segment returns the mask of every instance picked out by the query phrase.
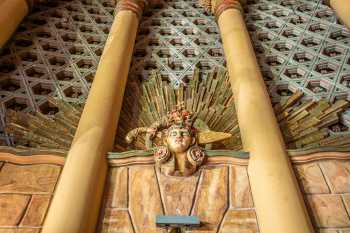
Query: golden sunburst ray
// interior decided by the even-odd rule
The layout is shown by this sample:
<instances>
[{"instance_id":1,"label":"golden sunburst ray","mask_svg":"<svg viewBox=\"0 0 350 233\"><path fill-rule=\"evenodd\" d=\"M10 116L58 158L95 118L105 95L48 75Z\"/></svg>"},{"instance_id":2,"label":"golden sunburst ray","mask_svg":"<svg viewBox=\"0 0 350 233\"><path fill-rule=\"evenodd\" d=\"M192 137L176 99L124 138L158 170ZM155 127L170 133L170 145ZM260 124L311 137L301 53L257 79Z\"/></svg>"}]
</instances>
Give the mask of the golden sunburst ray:
<instances>
[{"instance_id":1,"label":"golden sunburst ray","mask_svg":"<svg viewBox=\"0 0 350 233\"><path fill-rule=\"evenodd\" d=\"M133 149L145 149L145 137L136 137L134 144L135 148L130 148L125 139L126 134L135 128L144 129L136 134L143 134L147 131L147 127L153 123L161 120L166 114L177 106L181 105L193 114L199 120L194 126L201 129L200 141L213 142L219 137L226 140L219 143L214 143L212 148L223 148L233 150L241 150L242 148L238 123L235 110L233 96L226 70L215 70L203 76L197 68L187 85L182 85L176 89L167 81L162 79L161 75L156 71L152 72L148 80L141 83L133 81L129 81L125 94L116 137L115 151L122 151ZM350 134L344 134L334 135L328 127L341 122L340 115L350 104L345 100L338 100L331 104L323 100L304 100L302 92L297 91L290 97L275 106L276 115L286 143L289 149L298 148L306 148L329 147L350 148ZM59 111L52 116L46 116L38 112L33 114L10 111L7 112L7 124L6 131L15 137L16 145L47 149L59 149L68 150L77 127L83 106L70 104L60 100L49 98L50 102L58 107ZM154 142L161 141L162 135L157 133Z\"/></svg>"}]
</instances>

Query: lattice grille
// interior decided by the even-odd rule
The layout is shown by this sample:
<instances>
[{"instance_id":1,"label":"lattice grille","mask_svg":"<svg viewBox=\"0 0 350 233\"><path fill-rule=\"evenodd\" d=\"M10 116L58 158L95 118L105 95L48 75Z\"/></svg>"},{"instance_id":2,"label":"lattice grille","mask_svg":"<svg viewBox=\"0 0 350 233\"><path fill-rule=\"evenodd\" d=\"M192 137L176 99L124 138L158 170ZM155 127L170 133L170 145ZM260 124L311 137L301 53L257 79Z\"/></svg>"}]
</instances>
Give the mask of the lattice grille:
<instances>
[{"instance_id":1,"label":"lattice grille","mask_svg":"<svg viewBox=\"0 0 350 233\"><path fill-rule=\"evenodd\" d=\"M258 58L273 102L277 103L298 90L305 92L305 98L319 99L324 98L332 102L337 99L350 99L350 32L337 20L333 11L320 0L307 1L283 0L262 0L249 3L247 8L246 21L252 38L254 42ZM350 124L350 109L342 116L342 123L331 127L334 133L348 131Z\"/></svg>"},{"instance_id":2,"label":"lattice grille","mask_svg":"<svg viewBox=\"0 0 350 233\"><path fill-rule=\"evenodd\" d=\"M55 110L46 100L45 95L57 96L73 102L84 101L89 89L113 19L114 0L58 0L46 2L36 6L33 13L22 23L13 39L0 55L0 112L2 117L7 108L24 111L39 110L46 114ZM305 93L306 98L325 98L330 101L340 98L349 99L350 87L350 32L337 22L333 11L318 0L309 1L295 0L261 0L247 4L246 22L255 46L256 53L272 98L275 103L284 99L298 89ZM196 0L169 0L146 12L142 19L136 44L129 78L146 79L151 69L159 69L164 79L168 79L176 86L188 82L195 66L199 67L204 71L212 70L215 66L224 67L225 63L218 29L213 17L200 8ZM331 127L334 132L348 131L350 124L350 110L342 116L342 124ZM9 143L5 134L3 138Z\"/></svg>"},{"instance_id":3,"label":"lattice grille","mask_svg":"<svg viewBox=\"0 0 350 233\"><path fill-rule=\"evenodd\" d=\"M77 102L84 101L94 76L95 71L113 20L114 0L101 0L97 1L87 0L62 0L58 1L49 1L36 5L32 13L23 22L9 44L2 52L0 59L0 94L1 110L3 114L7 108L26 112L34 110L39 110L47 115L56 109L45 100L47 95L56 96L71 102Z\"/></svg>"},{"instance_id":4,"label":"lattice grille","mask_svg":"<svg viewBox=\"0 0 350 233\"><path fill-rule=\"evenodd\" d=\"M193 72L196 65L203 71L207 71L211 70L215 67L224 67L225 62L218 29L214 17L205 12L198 4L196 0L184 1L169 0L145 13L140 26L140 29L135 48L135 52L131 70L131 75L140 79L147 79L150 70L154 69L158 69L164 78L168 78L174 86L178 86L181 82L186 83Z\"/></svg>"}]
</instances>

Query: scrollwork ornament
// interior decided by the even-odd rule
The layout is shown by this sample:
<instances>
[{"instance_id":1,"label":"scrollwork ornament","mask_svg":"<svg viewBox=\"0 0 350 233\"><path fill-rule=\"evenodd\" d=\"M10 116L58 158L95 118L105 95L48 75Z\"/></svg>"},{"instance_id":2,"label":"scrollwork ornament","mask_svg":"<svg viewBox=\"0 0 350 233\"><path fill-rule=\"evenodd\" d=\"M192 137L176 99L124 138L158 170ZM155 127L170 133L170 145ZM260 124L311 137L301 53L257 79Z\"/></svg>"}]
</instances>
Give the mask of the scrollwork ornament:
<instances>
[{"instance_id":1,"label":"scrollwork ornament","mask_svg":"<svg viewBox=\"0 0 350 233\"><path fill-rule=\"evenodd\" d=\"M166 162L170 157L170 153L169 149L165 146L161 146L157 147L154 153L154 158L156 163L158 164L162 164Z\"/></svg>"},{"instance_id":2,"label":"scrollwork ornament","mask_svg":"<svg viewBox=\"0 0 350 233\"><path fill-rule=\"evenodd\" d=\"M187 152L187 159L192 165L197 167L201 165L203 162L205 158L205 154L203 149L201 147L197 146L193 146L189 148Z\"/></svg>"}]
</instances>

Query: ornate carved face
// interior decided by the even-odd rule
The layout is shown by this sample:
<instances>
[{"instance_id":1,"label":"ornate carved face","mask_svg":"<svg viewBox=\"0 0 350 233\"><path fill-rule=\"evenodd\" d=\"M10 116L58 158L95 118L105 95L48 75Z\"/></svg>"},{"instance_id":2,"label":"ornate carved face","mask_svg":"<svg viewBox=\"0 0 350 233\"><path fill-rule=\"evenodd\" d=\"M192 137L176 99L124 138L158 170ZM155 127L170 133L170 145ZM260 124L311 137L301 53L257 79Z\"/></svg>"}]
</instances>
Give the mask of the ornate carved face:
<instances>
[{"instance_id":1,"label":"ornate carved face","mask_svg":"<svg viewBox=\"0 0 350 233\"><path fill-rule=\"evenodd\" d=\"M169 128L165 141L165 142L171 152L176 153L182 153L187 151L189 147L195 143L195 139L187 128L179 126L173 126Z\"/></svg>"},{"instance_id":2,"label":"ornate carved face","mask_svg":"<svg viewBox=\"0 0 350 233\"><path fill-rule=\"evenodd\" d=\"M164 142L164 146L159 146L154 155L155 156L155 160L162 173L167 175L184 176L188 176L193 174L202 163L205 157L204 151L200 147L196 145L196 136L194 135L195 131L181 125L174 124L168 128L165 137Z\"/></svg>"},{"instance_id":3,"label":"ornate carved face","mask_svg":"<svg viewBox=\"0 0 350 233\"><path fill-rule=\"evenodd\" d=\"M173 111L159 121L152 124L151 127L141 127L130 131L126 137L127 142L131 143L139 133L146 133L145 138L145 145L147 149L152 149L155 143L157 147L154 151L154 156L157 166L163 174L174 176L188 176L194 174L204 161L206 156L204 150L198 144L206 144L222 140L227 138L227 134L209 131L201 132L196 128L194 126L195 120L191 113L184 109L180 108ZM157 132L162 132L158 134Z\"/></svg>"}]
</instances>

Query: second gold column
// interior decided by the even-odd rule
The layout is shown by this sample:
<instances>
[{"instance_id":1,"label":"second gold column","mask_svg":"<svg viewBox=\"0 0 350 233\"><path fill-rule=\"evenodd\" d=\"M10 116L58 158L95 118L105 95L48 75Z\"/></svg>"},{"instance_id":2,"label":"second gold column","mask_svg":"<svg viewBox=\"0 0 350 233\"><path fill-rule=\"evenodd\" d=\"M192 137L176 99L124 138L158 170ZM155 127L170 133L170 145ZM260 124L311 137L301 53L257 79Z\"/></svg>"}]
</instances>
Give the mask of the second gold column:
<instances>
[{"instance_id":1,"label":"second gold column","mask_svg":"<svg viewBox=\"0 0 350 233\"><path fill-rule=\"evenodd\" d=\"M215 14L221 34L232 89L234 96L237 114L244 150L250 152L250 158L248 168L249 177L260 230L261 233L310 233L314 232L289 160L284 143L270 100L264 81L261 74L244 20L241 4L236 0L224 0L222 1L211 1L208 6Z\"/></svg>"}]
</instances>

